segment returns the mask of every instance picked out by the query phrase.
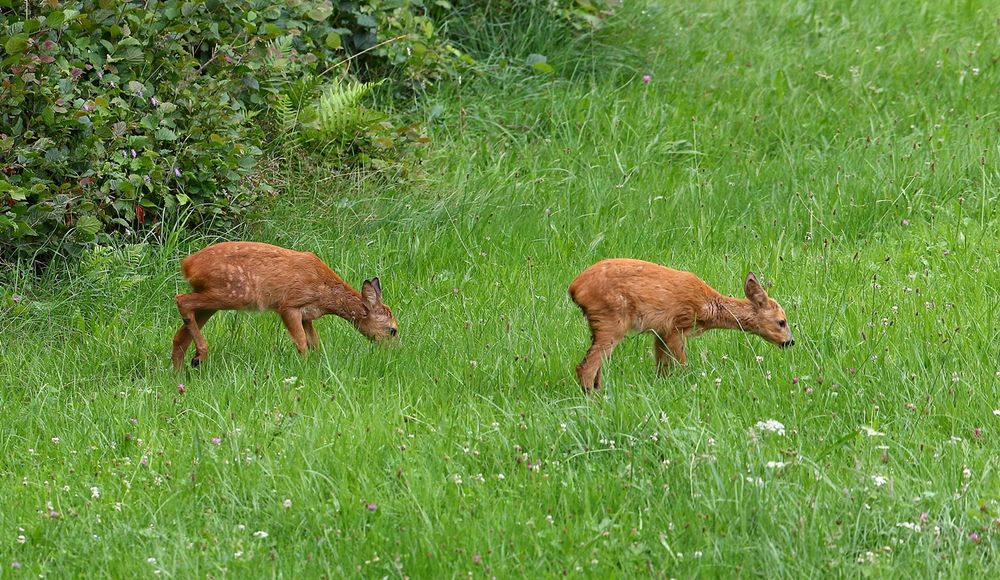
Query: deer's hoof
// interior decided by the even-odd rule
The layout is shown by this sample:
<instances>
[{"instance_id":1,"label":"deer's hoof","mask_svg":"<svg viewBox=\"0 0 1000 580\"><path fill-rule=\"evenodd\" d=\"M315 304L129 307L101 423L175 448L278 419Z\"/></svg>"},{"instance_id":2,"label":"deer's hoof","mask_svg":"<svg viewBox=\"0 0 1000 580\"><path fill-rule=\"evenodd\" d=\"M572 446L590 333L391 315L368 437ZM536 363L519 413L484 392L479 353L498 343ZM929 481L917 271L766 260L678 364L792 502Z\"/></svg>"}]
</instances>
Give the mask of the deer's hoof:
<instances>
[{"instance_id":1,"label":"deer's hoof","mask_svg":"<svg viewBox=\"0 0 1000 580\"><path fill-rule=\"evenodd\" d=\"M200 357L196 356L191 360L191 366L194 368L198 367L201 364L202 360Z\"/></svg>"}]
</instances>

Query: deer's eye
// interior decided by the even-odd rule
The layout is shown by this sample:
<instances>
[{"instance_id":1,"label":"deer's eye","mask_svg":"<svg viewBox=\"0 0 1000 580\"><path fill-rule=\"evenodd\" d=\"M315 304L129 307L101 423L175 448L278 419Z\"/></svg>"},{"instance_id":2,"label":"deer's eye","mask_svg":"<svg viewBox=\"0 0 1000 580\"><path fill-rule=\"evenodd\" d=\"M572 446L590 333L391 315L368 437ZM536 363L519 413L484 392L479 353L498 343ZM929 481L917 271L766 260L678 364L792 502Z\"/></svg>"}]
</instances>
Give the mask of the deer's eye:
<instances>
[{"instance_id":1,"label":"deer's eye","mask_svg":"<svg viewBox=\"0 0 1000 580\"><path fill-rule=\"evenodd\" d=\"M778 326L782 328L786 327L786 320L779 320L778 322Z\"/></svg>"}]
</instances>

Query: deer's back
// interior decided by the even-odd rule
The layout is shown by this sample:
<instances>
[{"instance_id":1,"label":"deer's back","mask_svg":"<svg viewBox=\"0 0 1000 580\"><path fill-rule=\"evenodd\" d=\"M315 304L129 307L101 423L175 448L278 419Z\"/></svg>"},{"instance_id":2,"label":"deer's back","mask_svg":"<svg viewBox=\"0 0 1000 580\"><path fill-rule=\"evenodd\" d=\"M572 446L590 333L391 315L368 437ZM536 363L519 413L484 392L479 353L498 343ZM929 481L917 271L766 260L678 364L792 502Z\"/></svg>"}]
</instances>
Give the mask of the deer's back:
<instances>
[{"instance_id":1,"label":"deer's back","mask_svg":"<svg viewBox=\"0 0 1000 580\"><path fill-rule=\"evenodd\" d=\"M290 293L300 293L303 288L313 287L332 278L339 280L338 276L313 254L291 250L268 244L255 242L224 242L207 247L183 259L181 267L182 273L196 292L210 293L227 304L227 308L273 308Z\"/></svg>"},{"instance_id":2,"label":"deer's back","mask_svg":"<svg viewBox=\"0 0 1000 580\"><path fill-rule=\"evenodd\" d=\"M629 321L629 326L638 328L649 326L655 320L662 320L664 324L672 320L683 326L693 323L697 313L703 304L715 291L693 273L669 268L654 263L631 259L608 259L596 263L585 270L570 284L569 291L571 297L588 316L621 318Z\"/></svg>"}]
</instances>

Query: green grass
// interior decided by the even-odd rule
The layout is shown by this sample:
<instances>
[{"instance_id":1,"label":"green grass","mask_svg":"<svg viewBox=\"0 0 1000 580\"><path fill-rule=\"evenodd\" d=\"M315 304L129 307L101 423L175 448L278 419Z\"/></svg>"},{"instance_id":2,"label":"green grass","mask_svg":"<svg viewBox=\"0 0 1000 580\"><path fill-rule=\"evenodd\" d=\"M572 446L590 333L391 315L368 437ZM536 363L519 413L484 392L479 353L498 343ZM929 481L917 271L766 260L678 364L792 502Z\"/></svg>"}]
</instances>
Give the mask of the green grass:
<instances>
[{"instance_id":1,"label":"green grass","mask_svg":"<svg viewBox=\"0 0 1000 580\"><path fill-rule=\"evenodd\" d=\"M27 576L293 576L554 576L561 575L986 577L1000 568L1000 363L998 355L1000 132L996 13L988 2L656 2L627 8L606 31L573 46L545 40L545 28L482 30L514 47L508 59L484 56L477 78L439 89L422 103L435 141L417 176L323 174L316 168L288 175L289 187L249 236L315 252L352 283L377 274L400 323L401 346L376 349L335 317L317 323L324 349L301 361L274 314L224 313L207 325L208 363L176 377L169 370L170 339L179 323L172 296L185 289L177 270L182 256L212 240L194 239L103 252L39 280L8 271L0 291L0 567ZM798 345L784 352L740 333L712 332L689 343L690 367L656 379L647 335L626 340L605 368L605 392L584 398L572 372L587 346L586 324L565 289L583 267L611 255L636 257L694 271L723 293L739 293L746 270L753 269L786 309ZM520 71L526 52L544 52L558 72L553 78ZM783 436L754 428L768 418L783 423Z\"/></svg>"}]
</instances>

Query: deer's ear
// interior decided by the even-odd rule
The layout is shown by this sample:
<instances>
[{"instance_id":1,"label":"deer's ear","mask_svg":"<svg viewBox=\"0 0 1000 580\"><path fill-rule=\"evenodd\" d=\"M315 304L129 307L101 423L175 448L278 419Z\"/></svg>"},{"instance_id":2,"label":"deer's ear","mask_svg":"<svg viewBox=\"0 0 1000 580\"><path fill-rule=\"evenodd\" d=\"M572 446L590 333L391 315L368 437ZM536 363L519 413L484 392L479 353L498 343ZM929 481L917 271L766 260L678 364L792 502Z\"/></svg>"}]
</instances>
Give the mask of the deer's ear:
<instances>
[{"instance_id":1,"label":"deer's ear","mask_svg":"<svg viewBox=\"0 0 1000 580\"><path fill-rule=\"evenodd\" d=\"M362 298L362 302L368 311L374 310L379 302L379 295L373 282L369 280L365 280L363 283L361 292Z\"/></svg>"},{"instance_id":2,"label":"deer's ear","mask_svg":"<svg viewBox=\"0 0 1000 580\"><path fill-rule=\"evenodd\" d=\"M746 278L744 286L744 291L746 296L755 306L762 307L766 305L768 300L768 297L766 292L760 284L753 272L749 272Z\"/></svg>"},{"instance_id":3,"label":"deer's ear","mask_svg":"<svg viewBox=\"0 0 1000 580\"><path fill-rule=\"evenodd\" d=\"M382 290L380 285L380 281L378 277L374 277L371 281L376 293L377 298L381 301L382 294Z\"/></svg>"}]
</instances>

